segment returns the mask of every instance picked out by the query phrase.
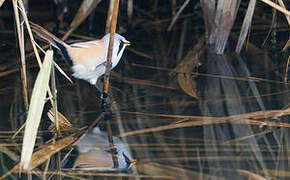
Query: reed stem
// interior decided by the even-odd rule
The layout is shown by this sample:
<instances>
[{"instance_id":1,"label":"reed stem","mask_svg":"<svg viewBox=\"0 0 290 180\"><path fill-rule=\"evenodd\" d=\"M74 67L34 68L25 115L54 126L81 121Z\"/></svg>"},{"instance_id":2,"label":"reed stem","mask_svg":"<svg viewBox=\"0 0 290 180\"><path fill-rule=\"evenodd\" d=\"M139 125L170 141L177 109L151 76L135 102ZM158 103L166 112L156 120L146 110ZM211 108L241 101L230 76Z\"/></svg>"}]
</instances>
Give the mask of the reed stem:
<instances>
[{"instance_id":1,"label":"reed stem","mask_svg":"<svg viewBox=\"0 0 290 180\"><path fill-rule=\"evenodd\" d=\"M108 50L106 66L106 69L104 77L103 93L102 98L102 104L103 112L107 111L106 110L107 99L108 95L109 83L110 74L111 70L111 66L113 49L114 40L114 36L116 29L117 20L118 14L119 0L115 0L114 2L114 6L111 24L110 29L110 38ZM116 152L117 152L115 147L114 146L110 120L107 118L106 117L106 113L104 113L104 120L106 121L107 129L108 136L109 146L111 150L113 163L114 164L114 168L117 168L119 163L117 157L115 156Z\"/></svg>"}]
</instances>

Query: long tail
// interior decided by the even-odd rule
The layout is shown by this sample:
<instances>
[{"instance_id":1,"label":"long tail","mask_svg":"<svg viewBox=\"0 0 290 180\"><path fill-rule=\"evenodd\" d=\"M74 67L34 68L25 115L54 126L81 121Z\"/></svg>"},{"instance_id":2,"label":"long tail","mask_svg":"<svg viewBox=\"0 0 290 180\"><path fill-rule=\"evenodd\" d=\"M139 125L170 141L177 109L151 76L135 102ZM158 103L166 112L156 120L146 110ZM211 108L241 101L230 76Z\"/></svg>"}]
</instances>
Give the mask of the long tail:
<instances>
[{"instance_id":1,"label":"long tail","mask_svg":"<svg viewBox=\"0 0 290 180\"><path fill-rule=\"evenodd\" d=\"M48 41L50 44L56 48L60 49L61 48L57 45L59 44L63 45L65 47L69 46L63 41L52 34L45 29L38 25L30 21L29 23L30 23L31 30L35 33L41 38L44 40Z\"/></svg>"},{"instance_id":2,"label":"long tail","mask_svg":"<svg viewBox=\"0 0 290 180\"><path fill-rule=\"evenodd\" d=\"M30 23L31 30L35 33L42 39L46 41L56 48L60 50L61 50L62 54L63 52L64 57L68 64L72 66L73 64L73 63L70 57L69 57L67 49L68 49L69 45L67 44L63 41L55 36L51 33L47 31L47 30L36 24L30 21L29 23Z\"/></svg>"}]
</instances>

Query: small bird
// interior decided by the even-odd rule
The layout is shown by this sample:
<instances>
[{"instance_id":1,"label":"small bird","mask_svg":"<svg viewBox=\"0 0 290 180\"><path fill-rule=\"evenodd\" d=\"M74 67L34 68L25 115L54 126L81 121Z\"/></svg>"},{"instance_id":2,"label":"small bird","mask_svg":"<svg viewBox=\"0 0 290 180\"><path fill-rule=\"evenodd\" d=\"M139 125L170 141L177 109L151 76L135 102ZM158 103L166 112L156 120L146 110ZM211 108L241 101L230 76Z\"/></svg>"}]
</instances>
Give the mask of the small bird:
<instances>
[{"instance_id":1,"label":"small bird","mask_svg":"<svg viewBox=\"0 0 290 180\"><path fill-rule=\"evenodd\" d=\"M64 57L67 62L71 67L73 71L73 75L75 78L82 79L87 81L94 86L101 92L101 89L97 86L97 79L105 73L107 56L108 49L110 38L110 33L106 34L102 39L90 41L75 43L69 45L46 30L40 26L34 23L30 22L30 26L33 32L34 32L41 38L49 42L53 46L61 51ZM127 40L122 36L116 33L115 33L114 37L114 41L112 59L111 69L113 69L118 63L121 58L124 51L126 47L130 45L130 41Z\"/></svg>"}]
</instances>

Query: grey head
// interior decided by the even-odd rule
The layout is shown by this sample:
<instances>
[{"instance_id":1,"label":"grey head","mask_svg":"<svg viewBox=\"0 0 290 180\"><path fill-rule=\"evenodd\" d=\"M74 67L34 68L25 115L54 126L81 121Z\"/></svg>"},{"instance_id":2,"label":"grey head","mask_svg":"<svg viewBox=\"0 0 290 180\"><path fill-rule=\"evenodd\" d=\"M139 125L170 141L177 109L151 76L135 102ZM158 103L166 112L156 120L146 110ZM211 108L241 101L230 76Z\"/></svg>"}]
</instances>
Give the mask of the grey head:
<instances>
[{"instance_id":1,"label":"grey head","mask_svg":"<svg viewBox=\"0 0 290 180\"><path fill-rule=\"evenodd\" d=\"M124 37L117 33L115 33L114 36L114 42L113 53L113 57L112 61L113 67L115 67L119 61L123 53L125 48L130 45L130 41L126 40ZM110 33L108 33L102 38L107 46L109 46L110 37Z\"/></svg>"}]
</instances>

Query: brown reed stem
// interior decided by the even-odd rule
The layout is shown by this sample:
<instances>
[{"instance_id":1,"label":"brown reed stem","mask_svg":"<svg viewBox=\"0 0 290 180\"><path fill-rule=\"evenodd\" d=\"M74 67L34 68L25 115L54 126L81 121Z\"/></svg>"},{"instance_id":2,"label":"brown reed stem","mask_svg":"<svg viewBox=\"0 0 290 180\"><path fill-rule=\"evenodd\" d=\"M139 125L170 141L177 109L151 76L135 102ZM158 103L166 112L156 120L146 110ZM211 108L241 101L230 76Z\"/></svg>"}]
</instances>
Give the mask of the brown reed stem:
<instances>
[{"instance_id":1,"label":"brown reed stem","mask_svg":"<svg viewBox=\"0 0 290 180\"><path fill-rule=\"evenodd\" d=\"M107 111L106 110L106 108L108 93L109 85L109 81L111 69L112 55L113 51L114 37L114 33L115 35L117 21L119 4L119 0L115 0L114 2L114 6L111 24L110 29L110 38L108 50L106 66L106 69L104 77L103 93L102 98L102 102L103 112ZM107 117L106 119L106 113L104 113L104 120L106 120L109 145L109 146L111 150L113 163L114 163L114 167L117 168L119 163L117 157L115 156L116 152L116 148L114 146L113 142L113 138L110 121Z\"/></svg>"}]
</instances>

